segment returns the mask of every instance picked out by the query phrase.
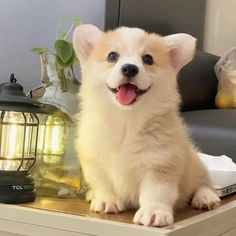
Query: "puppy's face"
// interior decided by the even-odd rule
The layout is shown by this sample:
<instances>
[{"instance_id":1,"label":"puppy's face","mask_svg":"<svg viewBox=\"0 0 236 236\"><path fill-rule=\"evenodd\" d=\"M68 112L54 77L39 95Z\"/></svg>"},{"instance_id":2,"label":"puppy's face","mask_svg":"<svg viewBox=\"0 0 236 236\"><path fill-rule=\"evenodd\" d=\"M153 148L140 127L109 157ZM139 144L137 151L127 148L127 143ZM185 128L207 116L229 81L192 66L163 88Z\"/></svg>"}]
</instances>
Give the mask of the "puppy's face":
<instances>
[{"instance_id":1,"label":"puppy's face","mask_svg":"<svg viewBox=\"0 0 236 236\"><path fill-rule=\"evenodd\" d=\"M172 97L176 92L176 74L181 67L191 60L194 52L195 44L195 40L192 36L184 34L173 35L165 37L161 37L155 34L149 34L142 30L137 28L122 27L114 31L104 33L94 26L90 25L83 25L78 27L74 33L73 42L77 56L81 63L84 79L93 80L92 85L97 88L101 88L118 107L123 109L132 108L149 100L158 100L158 96L160 96L159 100L172 94ZM165 94L162 93L165 89Z\"/></svg>"}]
</instances>

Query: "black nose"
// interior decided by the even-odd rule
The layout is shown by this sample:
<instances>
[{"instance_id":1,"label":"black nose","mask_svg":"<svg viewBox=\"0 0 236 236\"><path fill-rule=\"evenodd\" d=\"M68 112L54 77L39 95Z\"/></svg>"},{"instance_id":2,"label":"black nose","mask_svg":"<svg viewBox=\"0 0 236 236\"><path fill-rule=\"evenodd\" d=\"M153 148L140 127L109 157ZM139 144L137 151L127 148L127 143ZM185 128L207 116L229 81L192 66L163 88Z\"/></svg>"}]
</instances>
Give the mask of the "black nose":
<instances>
[{"instance_id":1,"label":"black nose","mask_svg":"<svg viewBox=\"0 0 236 236\"><path fill-rule=\"evenodd\" d=\"M122 66L121 70L123 75L127 77L127 78L131 78L135 76L138 72L139 70L137 66L132 64L126 64Z\"/></svg>"}]
</instances>

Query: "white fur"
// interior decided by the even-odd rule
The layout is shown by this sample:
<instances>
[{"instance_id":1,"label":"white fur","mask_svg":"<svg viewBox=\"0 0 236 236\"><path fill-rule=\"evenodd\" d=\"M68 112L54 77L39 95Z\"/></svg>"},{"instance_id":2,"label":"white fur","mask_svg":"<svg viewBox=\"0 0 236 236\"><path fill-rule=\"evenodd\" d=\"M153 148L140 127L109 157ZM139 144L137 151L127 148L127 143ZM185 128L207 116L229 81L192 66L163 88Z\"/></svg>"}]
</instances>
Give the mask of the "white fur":
<instances>
[{"instance_id":1,"label":"white fur","mask_svg":"<svg viewBox=\"0 0 236 236\"><path fill-rule=\"evenodd\" d=\"M177 33L179 34L175 34L164 37L166 38L166 45L168 49L169 53L172 58L171 59L173 64L177 71L178 72L181 68L192 60L194 54L196 43L196 39L190 35L182 33Z\"/></svg>"},{"instance_id":2,"label":"white fur","mask_svg":"<svg viewBox=\"0 0 236 236\"><path fill-rule=\"evenodd\" d=\"M77 55L80 59L82 61L87 60L96 43L101 36L102 32L96 27L92 25L82 25L79 27L77 27L73 35L73 41L75 41L78 43L74 44L74 45Z\"/></svg>"},{"instance_id":3,"label":"white fur","mask_svg":"<svg viewBox=\"0 0 236 236\"><path fill-rule=\"evenodd\" d=\"M207 209L209 210L219 206L220 202L218 197L212 191L212 190L205 186L201 186L196 192L192 200L192 203L191 203L194 208L203 209Z\"/></svg>"},{"instance_id":4,"label":"white fur","mask_svg":"<svg viewBox=\"0 0 236 236\"><path fill-rule=\"evenodd\" d=\"M212 186L206 171L196 154L194 147L189 140L184 126L178 114L178 107L179 97L176 87L176 74L179 69L192 59L195 42L190 36L174 36L163 38L167 53L173 48L177 49L177 55L172 66L160 67L152 71L142 63L141 57L146 47L139 42L142 37L150 37L143 30L123 27L114 32L124 45L127 50L122 51L115 42L110 51L120 51L120 58L114 65L108 64L105 59L101 61L97 60L90 50L91 55L84 53L87 49L86 42L92 42L86 37L81 35L81 31L86 31L89 37L100 35L97 29L86 25L80 30L81 25L75 32L73 43L78 57L81 62L83 79L80 93L81 103L81 111L78 115L79 123L79 136L76 145L84 172L85 178L91 189L88 197L91 201L91 210L98 212L116 213L130 207L139 208L134 218L135 223L154 226L165 226L173 223L173 208L179 206L188 200L196 190L199 196L195 198L193 205L196 206L204 204L215 206L219 198L211 191ZM138 98L134 104L125 106L118 103L114 94L110 92L107 86L115 87L122 83L123 78L120 72L120 68L125 63L133 63L139 67L139 73L133 82L140 88L152 87L147 93ZM204 195L212 195L205 201L198 190L205 185L209 192L203 191ZM96 48L103 39L95 41L92 47Z\"/></svg>"}]
</instances>

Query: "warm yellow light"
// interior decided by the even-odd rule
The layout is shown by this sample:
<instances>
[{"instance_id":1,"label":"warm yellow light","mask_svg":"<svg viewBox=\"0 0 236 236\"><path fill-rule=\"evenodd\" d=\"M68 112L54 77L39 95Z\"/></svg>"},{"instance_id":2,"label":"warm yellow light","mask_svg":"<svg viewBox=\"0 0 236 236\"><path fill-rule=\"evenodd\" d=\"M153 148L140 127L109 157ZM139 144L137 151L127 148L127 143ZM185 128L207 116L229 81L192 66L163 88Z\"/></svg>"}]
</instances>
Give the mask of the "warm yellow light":
<instances>
[{"instance_id":1,"label":"warm yellow light","mask_svg":"<svg viewBox=\"0 0 236 236\"><path fill-rule=\"evenodd\" d=\"M2 125L2 133L4 136L4 138L2 138L1 149L1 156L7 158L9 161L7 160L2 161L1 164L0 169L9 170L15 170L17 165L18 167L20 162L21 161L10 161L11 160L9 159L17 158L22 158L23 138L24 127L20 124L23 120L23 119L20 115L20 113L14 112L6 112L6 114L3 121L5 125Z\"/></svg>"},{"instance_id":2,"label":"warm yellow light","mask_svg":"<svg viewBox=\"0 0 236 236\"><path fill-rule=\"evenodd\" d=\"M68 134L68 125L64 114L60 113L55 113L57 114L50 115L47 120L46 125L41 125L39 129L38 144L38 154L42 154L44 159L44 162L50 163L54 163L58 162L62 158L58 158L60 157L64 154L66 142Z\"/></svg>"},{"instance_id":3,"label":"warm yellow light","mask_svg":"<svg viewBox=\"0 0 236 236\"><path fill-rule=\"evenodd\" d=\"M45 133L46 128L45 125L41 124L39 125L38 136L37 149L37 153L42 154L43 152L44 145Z\"/></svg>"},{"instance_id":4,"label":"warm yellow light","mask_svg":"<svg viewBox=\"0 0 236 236\"><path fill-rule=\"evenodd\" d=\"M46 130L46 134L45 141L46 139L45 146L45 152L49 154L59 155L63 154L64 150L63 151L64 147L63 140L65 139L63 138L65 134L64 133L64 127L60 125L54 124L55 125L52 124L48 125Z\"/></svg>"},{"instance_id":5,"label":"warm yellow light","mask_svg":"<svg viewBox=\"0 0 236 236\"><path fill-rule=\"evenodd\" d=\"M17 126L15 125L13 125L9 127L9 137L6 137L6 144L7 146L6 155L7 153L6 157L10 159L17 155L16 154L16 148L17 130ZM15 168L18 163L16 162L9 161L5 160L3 164L5 165L3 166L5 170L11 170L12 168L15 169Z\"/></svg>"},{"instance_id":6,"label":"warm yellow light","mask_svg":"<svg viewBox=\"0 0 236 236\"><path fill-rule=\"evenodd\" d=\"M11 125L10 128L8 141L7 145L8 147L8 157L11 158L15 156L16 156L16 152L17 136L17 126L15 125Z\"/></svg>"}]
</instances>

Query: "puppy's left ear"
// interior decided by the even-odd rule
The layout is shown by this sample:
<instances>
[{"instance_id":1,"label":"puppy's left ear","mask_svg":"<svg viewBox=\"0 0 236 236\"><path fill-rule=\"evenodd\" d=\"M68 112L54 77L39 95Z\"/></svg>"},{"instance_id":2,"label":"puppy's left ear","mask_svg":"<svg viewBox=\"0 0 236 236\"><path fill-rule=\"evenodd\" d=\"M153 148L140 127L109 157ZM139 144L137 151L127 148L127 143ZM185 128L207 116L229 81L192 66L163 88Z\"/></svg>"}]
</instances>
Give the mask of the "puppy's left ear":
<instances>
[{"instance_id":1,"label":"puppy's left ear","mask_svg":"<svg viewBox=\"0 0 236 236\"><path fill-rule=\"evenodd\" d=\"M83 24L85 25L81 25L76 28L73 34L73 46L76 53L77 58L78 56L79 61L86 61L89 57L90 56L92 51L94 48L96 43L101 36L103 32L95 26L90 24Z\"/></svg>"},{"instance_id":2,"label":"puppy's left ear","mask_svg":"<svg viewBox=\"0 0 236 236\"><path fill-rule=\"evenodd\" d=\"M177 33L179 34L175 34L164 37L166 46L168 51L169 57L171 64L176 70L177 72L185 65L192 60L195 51L196 45L196 38L192 37L191 35L182 33Z\"/></svg>"}]
</instances>

